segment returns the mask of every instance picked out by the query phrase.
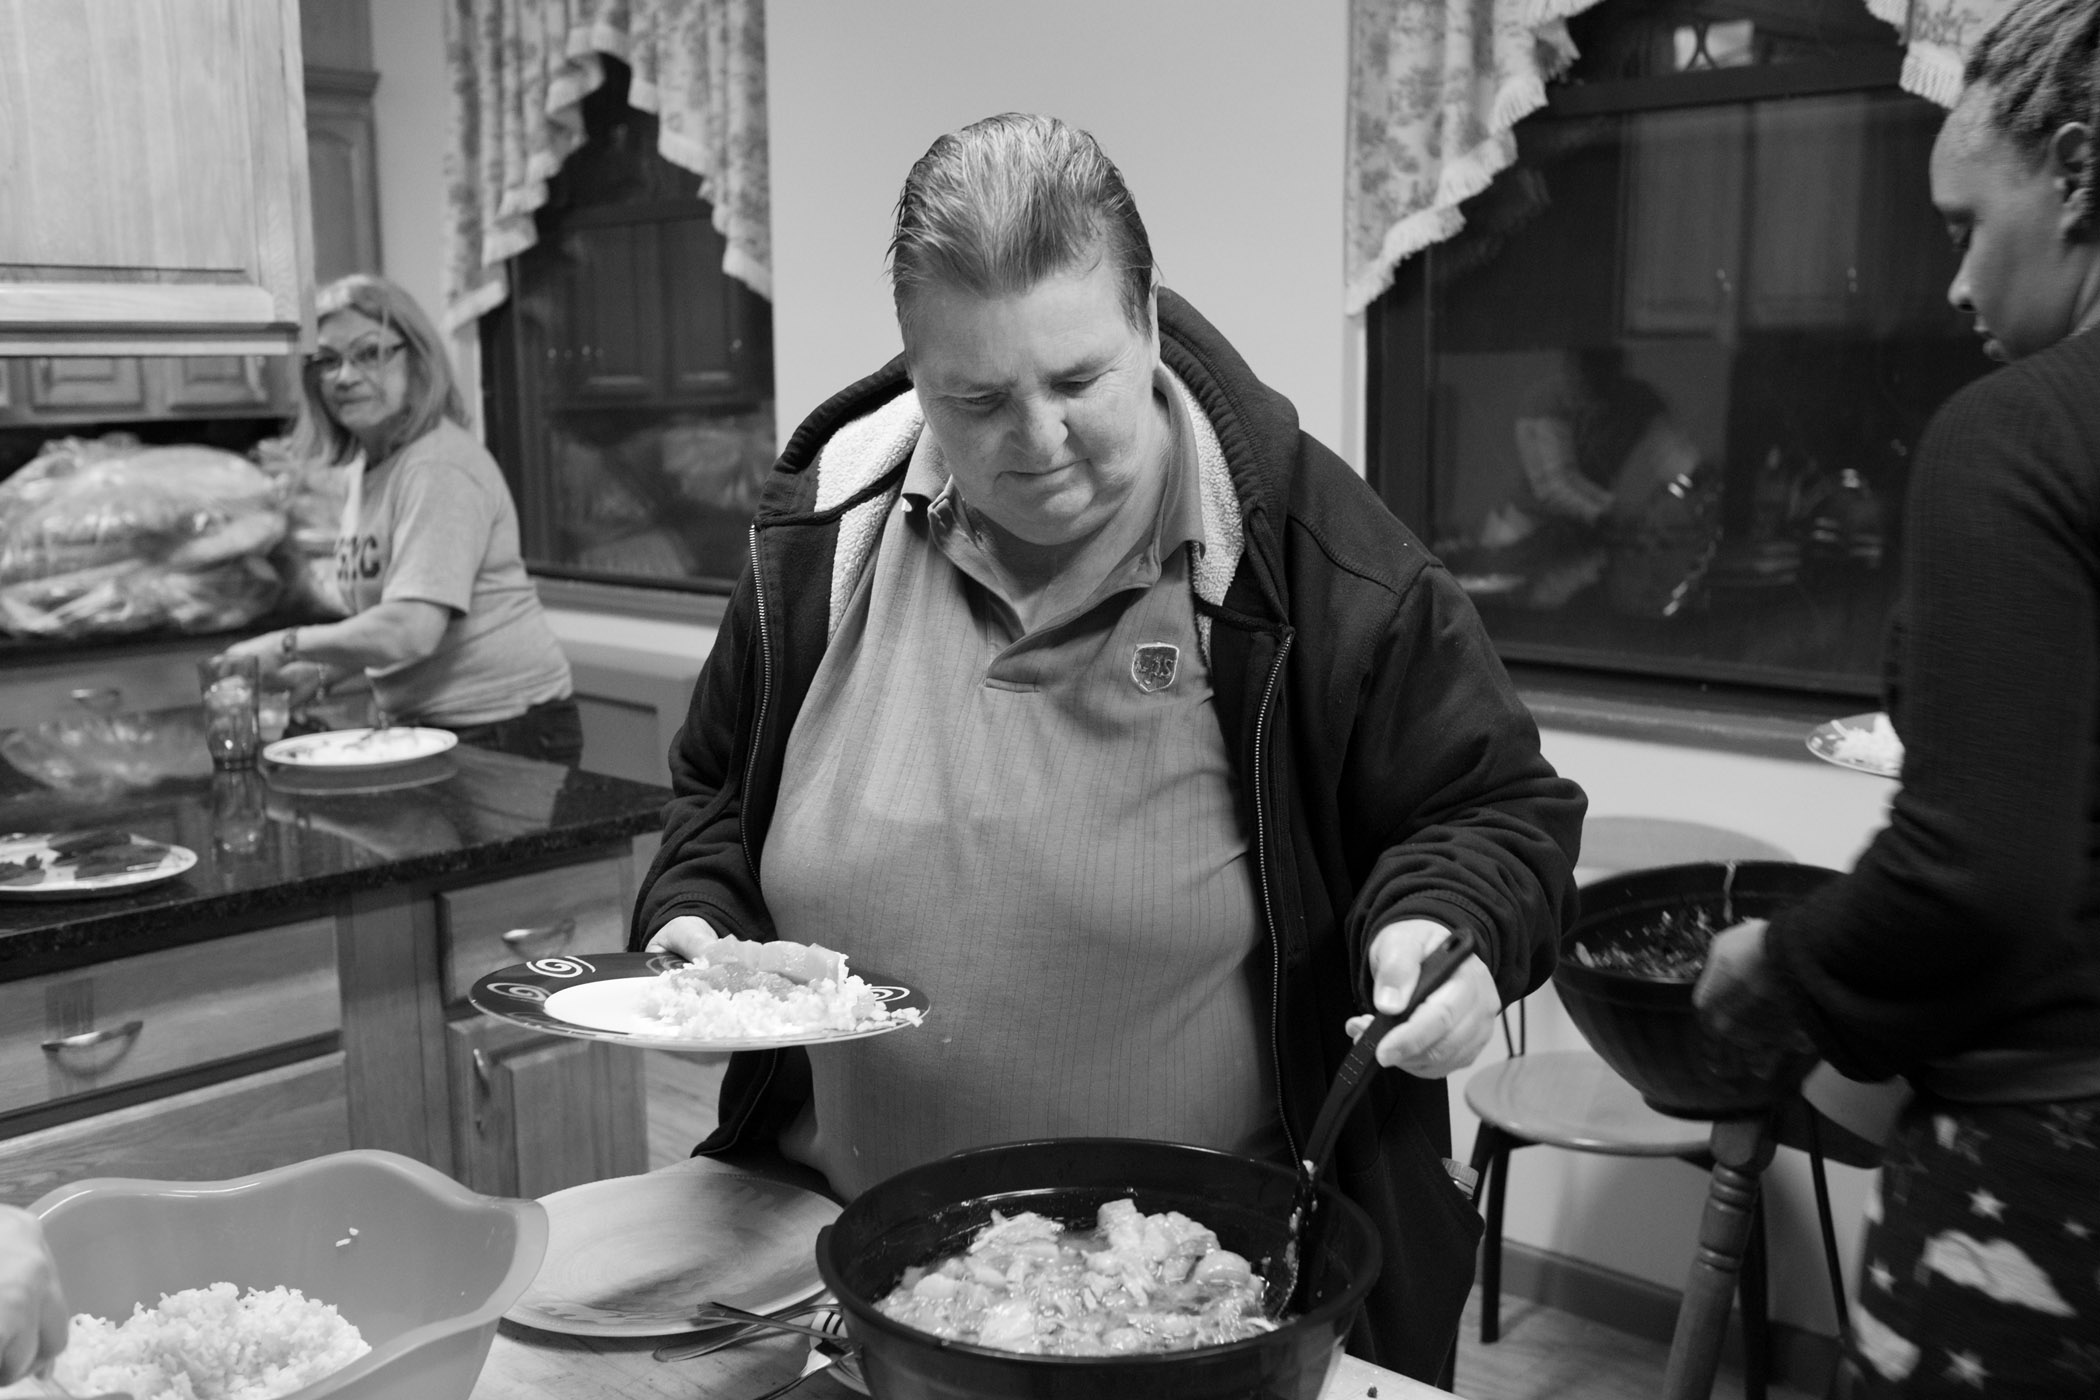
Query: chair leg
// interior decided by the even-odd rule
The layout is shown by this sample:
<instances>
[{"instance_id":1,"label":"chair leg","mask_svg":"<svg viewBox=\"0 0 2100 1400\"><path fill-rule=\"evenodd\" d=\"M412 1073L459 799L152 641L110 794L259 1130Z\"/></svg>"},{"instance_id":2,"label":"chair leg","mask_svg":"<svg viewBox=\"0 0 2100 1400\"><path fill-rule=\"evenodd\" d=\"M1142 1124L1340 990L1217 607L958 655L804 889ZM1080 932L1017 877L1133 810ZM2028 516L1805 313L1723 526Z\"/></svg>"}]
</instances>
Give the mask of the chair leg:
<instances>
[{"instance_id":1,"label":"chair leg","mask_svg":"<svg viewBox=\"0 0 2100 1400\"><path fill-rule=\"evenodd\" d=\"M1810 1161L1820 1236L1824 1252L1841 1354L1850 1352L1851 1329L1841 1263L1834 1229L1824 1155L1821 1149L1816 1122L1816 1110L1809 1106L1807 1117Z\"/></svg>"},{"instance_id":2,"label":"chair leg","mask_svg":"<svg viewBox=\"0 0 2100 1400\"><path fill-rule=\"evenodd\" d=\"M1739 1282L1739 1289L1743 1322L1744 1374L1744 1400L1766 1400L1769 1381L1771 1354L1771 1331L1769 1322L1768 1259L1764 1203L1761 1192L1752 1212L1751 1230L1745 1248Z\"/></svg>"},{"instance_id":3,"label":"chair leg","mask_svg":"<svg viewBox=\"0 0 2100 1400\"><path fill-rule=\"evenodd\" d=\"M1492 1344L1500 1338L1499 1310L1504 1213L1509 1158L1516 1141L1509 1135L1485 1123L1481 1126L1483 1138L1491 1133L1487 1179L1488 1191L1481 1277L1481 1341ZM1481 1144L1476 1142L1476 1157L1481 1153Z\"/></svg>"}]
</instances>

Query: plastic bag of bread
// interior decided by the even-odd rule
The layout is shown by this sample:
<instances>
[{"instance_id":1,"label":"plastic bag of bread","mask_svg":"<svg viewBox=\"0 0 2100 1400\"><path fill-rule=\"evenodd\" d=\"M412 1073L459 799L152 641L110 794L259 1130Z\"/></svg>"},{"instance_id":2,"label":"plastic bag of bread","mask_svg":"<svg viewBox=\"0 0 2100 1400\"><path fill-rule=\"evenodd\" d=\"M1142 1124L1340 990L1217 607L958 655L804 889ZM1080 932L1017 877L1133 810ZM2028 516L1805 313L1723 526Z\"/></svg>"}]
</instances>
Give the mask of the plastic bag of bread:
<instances>
[{"instance_id":1,"label":"plastic bag of bread","mask_svg":"<svg viewBox=\"0 0 2100 1400\"><path fill-rule=\"evenodd\" d=\"M271 438L257 444L252 452L260 467L283 485L289 528L273 556L286 587L284 604L304 614L341 617L348 613L337 584L334 554L346 502L350 468L300 458L293 452L288 438Z\"/></svg>"},{"instance_id":2,"label":"plastic bag of bread","mask_svg":"<svg viewBox=\"0 0 2100 1400\"><path fill-rule=\"evenodd\" d=\"M199 445L141 446L120 439L97 441L63 439L52 443L0 486L0 583L53 576L124 559L196 568L251 553L266 553L285 532L282 487L260 468L234 453Z\"/></svg>"},{"instance_id":3,"label":"plastic bag of bread","mask_svg":"<svg viewBox=\"0 0 2100 1400\"><path fill-rule=\"evenodd\" d=\"M0 629L21 636L61 639L129 634L162 627L196 634L237 628L273 610L283 593L283 582L268 559L246 554L211 566L192 568L128 561L0 586Z\"/></svg>"},{"instance_id":4,"label":"plastic bag of bread","mask_svg":"<svg viewBox=\"0 0 2100 1400\"><path fill-rule=\"evenodd\" d=\"M194 445L148 447L116 434L102 440L60 439L0 485L0 628L21 635L64 638L133 632L169 626L185 631L218 630L248 622L274 605L282 587L267 559L287 532L283 485L255 465L227 451Z\"/></svg>"}]
</instances>

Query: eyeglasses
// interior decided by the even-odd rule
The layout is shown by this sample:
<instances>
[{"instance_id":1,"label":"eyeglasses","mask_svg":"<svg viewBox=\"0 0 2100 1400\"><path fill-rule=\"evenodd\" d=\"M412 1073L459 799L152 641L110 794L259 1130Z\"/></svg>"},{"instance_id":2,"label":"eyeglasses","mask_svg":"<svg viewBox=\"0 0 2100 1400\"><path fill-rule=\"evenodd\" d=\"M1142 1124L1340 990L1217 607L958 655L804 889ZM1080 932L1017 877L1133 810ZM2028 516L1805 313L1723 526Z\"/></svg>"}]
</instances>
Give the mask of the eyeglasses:
<instances>
[{"instance_id":1,"label":"eyeglasses","mask_svg":"<svg viewBox=\"0 0 2100 1400\"><path fill-rule=\"evenodd\" d=\"M309 353L302 358L305 372L318 379L328 379L347 366L358 376L369 379L377 375L394 356L405 348L406 343L399 340L383 344L372 339L354 344L346 353L326 348Z\"/></svg>"}]
</instances>

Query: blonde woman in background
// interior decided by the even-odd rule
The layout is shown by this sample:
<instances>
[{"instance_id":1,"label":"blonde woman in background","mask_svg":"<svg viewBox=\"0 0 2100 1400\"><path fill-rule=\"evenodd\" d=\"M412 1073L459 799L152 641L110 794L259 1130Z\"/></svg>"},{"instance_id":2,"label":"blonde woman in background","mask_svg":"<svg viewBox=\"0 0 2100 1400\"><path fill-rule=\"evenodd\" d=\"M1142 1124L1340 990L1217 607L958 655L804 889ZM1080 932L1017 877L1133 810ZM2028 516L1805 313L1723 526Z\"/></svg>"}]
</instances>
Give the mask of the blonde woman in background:
<instances>
[{"instance_id":1,"label":"blonde woman in background","mask_svg":"<svg viewBox=\"0 0 2100 1400\"><path fill-rule=\"evenodd\" d=\"M308 688L363 671L390 722L452 729L463 742L574 766L583 743L568 662L545 618L522 559L515 506L497 464L472 434L442 341L427 315L406 292L384 279L358 273L330 284L317 293L318 347L305 361L301 381L304 403L294 451L353 472L336 555L337 582L349 616L338 622L287 628L241 642L226 654L255 656L266 677L282 671Z\"/></svg>"}]
</instances>

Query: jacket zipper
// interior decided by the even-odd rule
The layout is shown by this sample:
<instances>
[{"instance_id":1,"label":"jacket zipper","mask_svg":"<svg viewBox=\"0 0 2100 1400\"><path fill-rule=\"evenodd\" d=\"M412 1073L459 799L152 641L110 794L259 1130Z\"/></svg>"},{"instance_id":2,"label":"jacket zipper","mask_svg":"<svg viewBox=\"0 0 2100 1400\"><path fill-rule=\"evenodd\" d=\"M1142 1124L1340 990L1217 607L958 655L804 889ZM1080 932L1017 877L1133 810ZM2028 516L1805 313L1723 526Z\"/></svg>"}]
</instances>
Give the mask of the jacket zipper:
<instances>
[{"instance_id":1,"label":"jacket zipper","mask_svg":"<svg viewBox=\"0 0 2100 1400\"><path fill-rule=\"evenodd\" d=\"M755 523L748 528L758 643L761 659L761 685L744 775L744 802L748 803L770 701L772 670L766 603L758 544L758 531ZM729 1147L741 1144L750 1116L763 1100L777 1072L781 1051L769 1052L761 1081L747 1098L748 1107L743 1121L734 1126ZM740 842L752 880L756 883L759 877L747 822L740 822Z\"/></svg>"},{"instance_id":2,"label":"jacket zipper","mask_svg":"<svg viewBox=\"0 0 2100 1400\"><path fill-rule=\"evenodd\" d=\"M761 685L743 781L744 802L748 803L770 701L772 674L771 655L767 624L767 610L759 555L757 527L755 523L748 528L751 559L758 643L761 659ZM748 823L740 823L740 841L751 877L755 883L759 875L751 843Z\"/></svg>"},{"instance_id":3,"label":"jacket zipper","mask_svg":"<svg viewBox=\"0 0 2100 1400\"><path fill-rule=\"evenodd\" d=\"M1286 628L1278 653L1271 666L1257 720L1252 771L1258 880L1265 924L1268 931L1272 957L1270 1047L1280 1120L1292 1161L1300 1160L1301 1151L1284 1107L1284 1083L1280 1044L1281 998L1283 971L1280 930L1277 925L1272 894L1267 823L1266 756L1270 716L1283 668L1294 639L1295 632Z\"/></svg>"}]
</instances>

